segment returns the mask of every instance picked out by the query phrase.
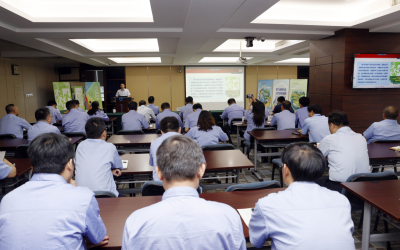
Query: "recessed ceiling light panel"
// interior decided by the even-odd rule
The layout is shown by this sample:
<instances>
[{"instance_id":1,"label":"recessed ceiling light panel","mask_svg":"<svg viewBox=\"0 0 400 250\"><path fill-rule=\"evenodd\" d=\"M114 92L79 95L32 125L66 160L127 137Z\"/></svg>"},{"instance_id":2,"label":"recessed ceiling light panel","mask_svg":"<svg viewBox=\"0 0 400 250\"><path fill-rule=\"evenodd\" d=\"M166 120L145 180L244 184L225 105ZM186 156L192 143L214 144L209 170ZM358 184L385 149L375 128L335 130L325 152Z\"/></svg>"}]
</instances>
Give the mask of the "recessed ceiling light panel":
<instances>
[{"instance_id":1,"label":"recessed ceiling light panel","mask_svg":"<svg viewBox=\"0 0 400 250\"><path fill-rule=\"evenodd\" d=\"M295 63L300 64L309 64L310 62L310 58L289 58L291 59L287 59L275 62L276 63L292 63L297 64Z\"/></svg>"},{"instance_id":2,"label":"recessed ceiling light panel","mask_svg":"<svg viewBox=\"0 0 400 250\"><path fill-rule=\"evenodd\" d=\"M123 64L136 63L144 63L142 64L151 63L161 63L161 57L116 57L112 58L107 58L117 63Z\"/></svg>"},{"instance_id":3,"label":"recessed ceiling light panel","mask_svg":"<svg viewBox=\"0 0 400 250\"><path fill-rule=\"evenodd\" d=\"M201 63L235 63L237 62L239 57L204 57L198 62ZM247 60L252 59L252 57L246 57Z\"/></svg>"},{"instance_id":4,"label":"recessed ceiling light panel","mask_svg":"<svg viewBox=\"0 0 400 250\"><path fill-rule=\"evenodd\" d=\"M158 40L155 38L151 39L70 39L71 41L76 43L92 51L97 53L104 52L159 52Z\"/></svg>"}]
</instances>

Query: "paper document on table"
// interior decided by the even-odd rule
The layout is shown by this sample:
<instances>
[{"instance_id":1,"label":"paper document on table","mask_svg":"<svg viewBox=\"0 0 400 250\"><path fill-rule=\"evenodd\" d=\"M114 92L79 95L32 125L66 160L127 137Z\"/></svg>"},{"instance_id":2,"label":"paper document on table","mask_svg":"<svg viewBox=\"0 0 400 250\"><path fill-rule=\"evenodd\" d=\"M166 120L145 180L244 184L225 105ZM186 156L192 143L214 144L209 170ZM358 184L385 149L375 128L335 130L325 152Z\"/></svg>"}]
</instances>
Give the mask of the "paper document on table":
<instances>
[{"instance_id":1,"label":"paper document on table","mask_svg":"<svg viewBox=\"0 0 400 250\"><path fill-rule=\"evenodd\" d=\"M398 147L391 147L390 149L397 151L400 151L400 146L396 146Z\"/></svg>"},{"instance_id":2,"label":"paper document on table","mask_svg":"<svg viewBox=\"0 0 400 250\"><path fill-rule=\"evenodd\" d=\"M128 168L128 160L122 160L123 168L124 170Z\"/></svg>"},{"instance_id":3,"label":"paper document on table","mask_svg":"<svg viewBox=\"0 0 400 250\"><path fill-rule=\"evenodd\" d=\"M246 209L237 209L240 215L247 226L248 227L249 227L249 223L253 212L253 208L248 208Z\"/></svg>"},{"instance_id":4,"label":"paper document on table","mask_svg":"<svg viewBox=\"0 0 400 250\"><path fill-rule=\"evenodd\" d=\"M5 156L6 151L0 151L0 161L3 161Z\"/></svg>"}]
</instances>

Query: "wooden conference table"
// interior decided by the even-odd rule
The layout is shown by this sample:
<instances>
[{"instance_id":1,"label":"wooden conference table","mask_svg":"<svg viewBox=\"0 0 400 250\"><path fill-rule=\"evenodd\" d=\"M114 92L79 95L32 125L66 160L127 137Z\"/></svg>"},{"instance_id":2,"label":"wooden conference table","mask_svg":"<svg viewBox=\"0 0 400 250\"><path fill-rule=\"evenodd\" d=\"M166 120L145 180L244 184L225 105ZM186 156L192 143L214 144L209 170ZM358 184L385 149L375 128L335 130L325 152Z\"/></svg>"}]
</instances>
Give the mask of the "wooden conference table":
<instances>
[{"instance_id":1,"label":"wooden conference table","mask_svg":"<svg viewBox=\"0 0 400 250\"><path fill-rule=\"evenodd\" d=\"M162 135L160 134L145 134L141 135L112 135L107 141L107 142L112 143L116 146L127 146L125 147L140 145L146 145L148 146L155 140Z\"/></svg>"},{"instance_id":2,"label":"wooden conference table","mask_svg":"<svg viewBox=\"0 0 400 250\"><path fill-rule=\"evenodd\" d=\"M369 159L372 161L379 161L396 160L400 159L400 152L398 151L392 150L389 148L393 147L400 146L400 143L395 143L391 142L389 143L371 143L367 145L368 149Z\"/></svg>"},{"instance_id":3,"label":"wooden conference table","mask_svg":"<svg viewBox=\"0 0 400 250\"><path fill-rule=\"evenodd\" d=\"M147 197L137 197L115 198L101 198L97 199L100 210L100 214L107 229L107 234L109 237L109 244L103 247L112 250L121 249L122 243L122 239L125 222L132 212L142 208L156 203L161 201L162 196L151 196ZM284 188L277 189L258 190L250 191L245 191L213 193L200 194L200 197L210 201L220 202L229 205L235 209L252 208L254 207L256 202L261 198L266 196L271 193L275 193L284 190ZM244 235L247 241L249 237L249 229L242 219Z\"/></svg>"},{"instance_id":4,"label":"wooden conference table","mask_svg":"<svg viewBox=\"0 0 400 250\"><path fill-rule=\"evenodd\" d=\"M16 147L21 145L28 144L28 140L26 139L0 139L0 151L15 151ZM77 136L79 137L70 137L72 144L74 144L81 140L84 137L80 136Z\"/></svg>"},{"instance_id":5,"label":"wooden conference table","mask_svg":"<svg viewBox=\"0 0 400 250\"><path fill-rule=\"evenodd\" d=\"M17 172L15 177L13 178L0 180L0 185L2 188L2 193L5 194L6 188L6 187L10 187L15 186L25 179L28 180L30 179L30 172L32 168L30 161L28 158L17 158L19 159L13 158L9 158L5 157L10 163L15 164L16 172ZM7 181L11 181L11 183L9 182Z\"/></svg>"},{"instance_id":6,"label":"wooden conference table","mask_svg":"<svg viewBox=\"0 0 400 250\"><path fill-rule=\"evenodd\" d=\"M238 121L231 121L232 125L236 126L237 130L237 148L240 148L240 134L239 132L241 128L243 128L247 127L247 120L246 122ZM265 127L269 127L270 126L270 122L269 121L265 121Z\"/></svg>"}]
</instances>

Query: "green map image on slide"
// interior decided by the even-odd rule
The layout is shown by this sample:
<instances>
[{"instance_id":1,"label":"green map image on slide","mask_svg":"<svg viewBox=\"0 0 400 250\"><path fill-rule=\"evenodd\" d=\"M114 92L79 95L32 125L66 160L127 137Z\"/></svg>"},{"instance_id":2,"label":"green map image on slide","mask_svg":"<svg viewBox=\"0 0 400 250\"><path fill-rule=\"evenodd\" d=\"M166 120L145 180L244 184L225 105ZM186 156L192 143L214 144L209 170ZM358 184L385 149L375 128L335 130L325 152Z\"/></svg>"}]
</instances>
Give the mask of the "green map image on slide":
<instances>
[{"instance_id":1,"label":"green map image on slide","mask_svg":"<svg viewBox=\"0 0 400 250\"><path fill-rule=\"evenodd\" d=\"M239 77L231 76L226 76L225 79L225 94L231 98L238 97L239 97L240 93L240 79Z\"/></svg>"},{"instance_id":2,"label":"green map image on slide","mask_svg":"<svg viewBox=\"0 0 400 250\"><path fill-rule=\"evenodd\" d=\"M270 108L271 106L271 94L269 90L263 87L259 90L258 96L260 101L264 103L266 107Z\"/></svg>"},{"instance_id":3,"label":"green map image on slide","mask_svg":"<svg viewBox=\"0 0 400 250\"><path fill-rule=\"evenodd\" d=\"M102 106L101 94L100 85L98 82L94 82L92 83L85 83L85 87L89 89L86 89L86 96L90 106L93 101L98 101L99 103L100 108L104 108Z\"/></svg>"},{"instance_id":4,"label":"green map image on slide","mask_svg":"<svg viewBox=\"0 0 400 250\"><path fill-rule=\"evenodd\" d=\"M294 90L291 95L290 98L293 108L294 109L296 110L300 108L299 103L300 96L301 97L305 96L305 91L303 90Z\"/></svg>"},{"instance_id":5,"label":"green map image on slide","mask_svg":"<svg viewBox=\"0 0 400 250\"><path fill-rule=\"evenodd\" d=\"M390 81L394 84L400 84L400 62L391 62L390 77Z\"/></svg>"}]
</instances>

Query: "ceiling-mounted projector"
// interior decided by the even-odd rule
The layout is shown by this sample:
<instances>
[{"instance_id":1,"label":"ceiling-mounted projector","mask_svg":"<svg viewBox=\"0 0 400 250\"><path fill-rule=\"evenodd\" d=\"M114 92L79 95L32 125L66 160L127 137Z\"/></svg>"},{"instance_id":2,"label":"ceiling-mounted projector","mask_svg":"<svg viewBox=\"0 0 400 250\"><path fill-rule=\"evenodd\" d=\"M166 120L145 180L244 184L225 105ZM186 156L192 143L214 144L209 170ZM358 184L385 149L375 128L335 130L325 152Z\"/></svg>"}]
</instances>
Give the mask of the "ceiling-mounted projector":
<instances>
[{"instance_id":1,"label":"ceiling-mounted projector","mask_svg":"<svg viewBox=\"0 0 400 250\"><path fill-rule=\"evenodd\" d=\"M239 63L243 64L247 64L248 62L246 58L244 57L239 57L237 61L235 62L239 64Z\"/></svg>"}]
</instances>

